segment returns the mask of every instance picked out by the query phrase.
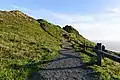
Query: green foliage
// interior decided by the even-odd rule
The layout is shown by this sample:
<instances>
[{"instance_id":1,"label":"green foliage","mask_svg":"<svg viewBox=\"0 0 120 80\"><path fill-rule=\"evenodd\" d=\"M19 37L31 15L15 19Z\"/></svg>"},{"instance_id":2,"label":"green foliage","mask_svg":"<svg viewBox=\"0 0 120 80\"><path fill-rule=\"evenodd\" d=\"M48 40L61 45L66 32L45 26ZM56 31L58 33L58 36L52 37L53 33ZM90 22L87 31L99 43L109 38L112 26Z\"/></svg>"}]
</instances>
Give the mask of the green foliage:
<instances>
[{"instance_id":1,"label":"green foliage","mask_svg":"<svg viewBox=\"0 0 120 80\"><path fill-rule=\"evenodd\" d=\"M88 66L94 69L98 74L99 72L99 76L100 76L102 80L120 80L120 66L119 68L120 64L120 63L116 62L106 58L102 59L102 66L98 66L96 65ZM90 63L95 61L97 59L94 57L90 57L84 53L80 53L80 55L84 58L82 58L85 64L86 63ZM90 50L85 51L95 55L97 53L94 53ZM78 48L78 47L77 45L75 49L79 50L83 48ZM78 44L73 44L76 45Z\"/></svg>"},{"instance_id":2,"label":"green foliage","mask_svg":"<svg viewBox=\"0 0 120 80\"><path fill-rule=\"evenodd\" d=\"M54 39L61 40L62 38L62 32L63 34L62 29L60 26L56 25L53 24L48 22L43 19L39 19L36 21L38 21L42 29L48 33L50 35L54 37L56 38Z\"/></svg>"},{"instance_id":3,"label":"green foliage","mask_svg":"<svg viewBox=\"0 0 120 80\"><path fill-rule=\"evenodd\" d=\"M71 26L67 25L64 27L62 28L69 33L74 33L75 35L79 35L79 32Z\"/></svg>"},{"instance_id":4,"label":"green foliage","mask_svg":"<svg viewBox=\"0 0 120 80\"><path fill-rule=\"evenodd\" d=\"M80 35L78 31L71 26L66 25L66 26L62 28L69 33L69 35L70 41L74 44L72 45L76 45L75 41L76 41L81 44L85 44L91 46L95 46L95 43L92 42L85 38L81 35Z\"/></svg>"},{"instance_id":5,"label":"green foliage","mask_svg":"<svg viewBox=\"0 0 120 80\"><path fill-rule=\"evenodd\" d=\"M88 66L91 68L95 70L97 74L98 72L99 74L99 75L101 78L101 80L120 80L120 66L119 68L120 64L120 63L116 62L106 58L105 58L103 59L102 60L102 66L98 66L96 65ZM90 63L95 61L97 59L95 57L91 57L85 54L86 53L81 53L80 51L80 55L82 56L82 61L83 59L84 63ZM91 54L94 52L89 51L90 54L91 52Z\"/></svg>"},{"instance_id":6,"label":"green foliage","mask_svg":"<svg viewBox=\"0 0 120 80\"><path fill-rule=\"evenodd\" d=\"M59 25L55 25L46 21L42 19L40 19L36 20L31 17L28 16L20 11L14 10L16 11L0 11L0 66L0 80L22 80L26 79L28 75L29 75L34 71L35 71L40 68L44 61L48 61L56 56L61 47L62 43L63 34L65 34L69 37L69 41L73 44L72 45L75 49L76 50L84 50L78 46L81 44L91 46L95 46L95 43L85 38L81 35L80 35L78 31L71 26L65 26L62 30ZM108 59L104 58L102 62L102 67L96 66L98 65L90 66L98 72L102 79L107 80L120 80L120 64L116 62L112 61ZM86 62L90 62L95 60L95 57L90 57L84 54L85 53L80 53L83 57L83 61ZM95 54L90 50L87 51L87 52ZM78 43L75 42L77 41Z\"/></svg>"},{"instance_id":7,"label":"green foliage","mask_svg":"<svg viewBox=\"0 0 120 80\"><path fill-rule=\"evenodd\" d=\"M21 66L23 66L30 63L31 62L37 62L43 60L47 60L52 59L56 54L57 56L58 51L60 48L61 41L60 40L60 35L58 35L58 31L60 34L60 27L58 27L49 23L46 22L46 27L49 27L46 29L48 32L45 31L36 20L19 11L0 11L0 66L1 64L0 71L0 80L23 80L33 71L37 69L37 68L32 67L30 68L24 68ZM14 69L18 67L20 67L21 68L16 69ZM13 66L10 65L15 65L15 67ZM37 65L40 66L41 64ZM53 29L54 28L56 29ZM51 34L53 35L50 35Z\"/></svg>"},{"instance_id":8,"label":"green foliage","mask_svg":"<svg viewBox=\"0 0 120 80\"><path fill-rule=\"evenodd\" d=\"M116 62L106 58L105 57L102 61L102 67L100 67L96 65L93 66L93 70L94 69L98 72L99 72L103 79L106 80L110 79L111 80L120 80L120 66L119 68L120 64Z\"/></svg>"},{"instance_id":9,"label":"green foliage","mask_svg":"<svg viewBox=\"0 0 120 80\"><path fill-rule=\"evenodd\" d=\"M80 35L76 35L73 33L69 33L70 37L70 40L74 48L76 49L78 49L76 48L80 49L79 45L80 44L82 45L93 46L94 48L95 44L95 43L90 41L90 40L87 39ZM77 40L77 44L76 42ZM79 47L79 48L78 48L78 47Z\"/></svg>"},{"instance_id":10,"label":"green foliage","mask_svg":"<svg viewBox=\"0 0 120 80\"><path fill-rule=\"evenodd\" d=\"M99 73L99 77L100 76L102 80L120 80L120 66L119 68L120 64L120 63L118 63L109 59L105 58L102 60L102 66L101 67L96 65L90 66L92 68L95 70L96 70L97 73ZM70 26L67 26L62 29L67 30L65 31L69 32L69 37L72 44L75 50L78 51L85 50L79 46L79 44L91 46L93 46L94 48L95 44L96 43L89 41L89 40L84 38L83 36L79 35L77 31ZM84 58L82 58L85 63L90 63L95 61L97 59L94 57L90 57L84 53L82 52L80 52L80 55ZM97 54L95 53L90 49L86 50L86 52L88 52L95 55ZM111 51L111 54L118 55L119 57L119 53L112 53ZM77 44L76 42L77 40Z\"/></svg>"}]
</instances>

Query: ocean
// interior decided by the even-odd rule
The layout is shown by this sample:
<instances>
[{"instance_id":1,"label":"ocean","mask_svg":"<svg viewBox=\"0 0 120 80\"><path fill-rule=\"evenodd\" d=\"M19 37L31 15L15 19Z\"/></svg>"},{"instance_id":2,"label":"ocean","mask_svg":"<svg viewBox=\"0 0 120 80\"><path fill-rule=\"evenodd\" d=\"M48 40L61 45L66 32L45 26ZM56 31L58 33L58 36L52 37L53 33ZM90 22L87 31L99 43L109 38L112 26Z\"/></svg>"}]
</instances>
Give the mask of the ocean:
<instances>
[{"instance_id":1,"label":"ocean","mask_svg":"<svg viewBox=\"0 0 120 80\"><path fill-rule=\"evenodd\" d=\"M105 45L106 49L117 52L120 52L120 41L110 41L98 40L94 40L94 42L99 43L103 43L101 44Z\"/></svg>"}]
</instances>

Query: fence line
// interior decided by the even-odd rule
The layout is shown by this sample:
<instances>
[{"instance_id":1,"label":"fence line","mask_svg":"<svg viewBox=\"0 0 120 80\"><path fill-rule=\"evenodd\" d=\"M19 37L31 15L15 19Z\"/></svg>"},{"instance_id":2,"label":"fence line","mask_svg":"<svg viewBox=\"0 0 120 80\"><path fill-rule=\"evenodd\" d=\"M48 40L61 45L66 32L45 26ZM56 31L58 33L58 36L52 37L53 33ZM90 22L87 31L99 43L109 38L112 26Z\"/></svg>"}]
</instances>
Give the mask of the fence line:
<instances>
[{"instance_id":1,"label":"fence line","mask_svg":"<svg viewBox=\"0 0 120 80\"><path fill-rule=\"evenodd\" d=\"M89 48L93 50L96 54L97 56L96 57L97 61L97 65L101 66L102 57L103 59L105 57L111 59L112 60L120 63L120 56L114 55L109 53L114 51L106 50L104 45L101 44L103 43L96 43L98 44L94 47L85 45L86 44L83 45L78 42L79 41L73 41L78 44L80 45L78 46L84 48L84 50L87 50Z\"/></svg>"}]
</instances>

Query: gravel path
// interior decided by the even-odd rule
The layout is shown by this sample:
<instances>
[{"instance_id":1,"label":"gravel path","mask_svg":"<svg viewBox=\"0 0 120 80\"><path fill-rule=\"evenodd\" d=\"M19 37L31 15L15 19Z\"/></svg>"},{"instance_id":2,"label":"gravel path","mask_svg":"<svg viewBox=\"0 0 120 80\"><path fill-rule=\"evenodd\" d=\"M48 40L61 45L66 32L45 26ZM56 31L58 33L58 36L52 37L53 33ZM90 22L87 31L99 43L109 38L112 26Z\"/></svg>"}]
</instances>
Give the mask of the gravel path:
<instances>
[{"instance_id":1,"label":"gravel path","mask_svg":"<svg viewBox=\"0 0 120 80\"><path fill-rule=\"evenodd\" d=\"M99 79L93 70L89 68L86 68L81 60L80 54L74 51L68 42L65 42L65 46L62 50L61 48L60 55L56 57L56 59L45 65L43 69L42 69L37 72L33 73L31 77L27 80L99 80Z\"/></svg>"}]
</instances>

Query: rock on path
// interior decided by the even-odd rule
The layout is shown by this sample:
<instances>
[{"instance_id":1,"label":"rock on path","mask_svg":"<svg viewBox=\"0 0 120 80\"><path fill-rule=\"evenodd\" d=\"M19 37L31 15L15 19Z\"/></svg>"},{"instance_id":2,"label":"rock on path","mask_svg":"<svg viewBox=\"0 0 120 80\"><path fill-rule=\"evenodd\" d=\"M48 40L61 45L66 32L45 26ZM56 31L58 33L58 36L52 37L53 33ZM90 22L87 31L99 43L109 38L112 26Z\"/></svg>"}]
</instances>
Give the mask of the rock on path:
<instances>
[{"instance_id":1,"label":"rock on path","mask_svg":"<svg viewBox=\"0 0 120 80\"><path fill-rule=\"evenodd\" d=\"M81 59L80 54L74 51L68 42L67 43L66 41L65 46L60 52L60 55L56 57L57 58L44 66L44 69L42 69L37 72L33 73L31 77L27 80L98 80L100 79L96 76L98 75L92 74L90 74L95 72L91 69L83 67L83 63Z\"/></svg>"}]
</instances>

